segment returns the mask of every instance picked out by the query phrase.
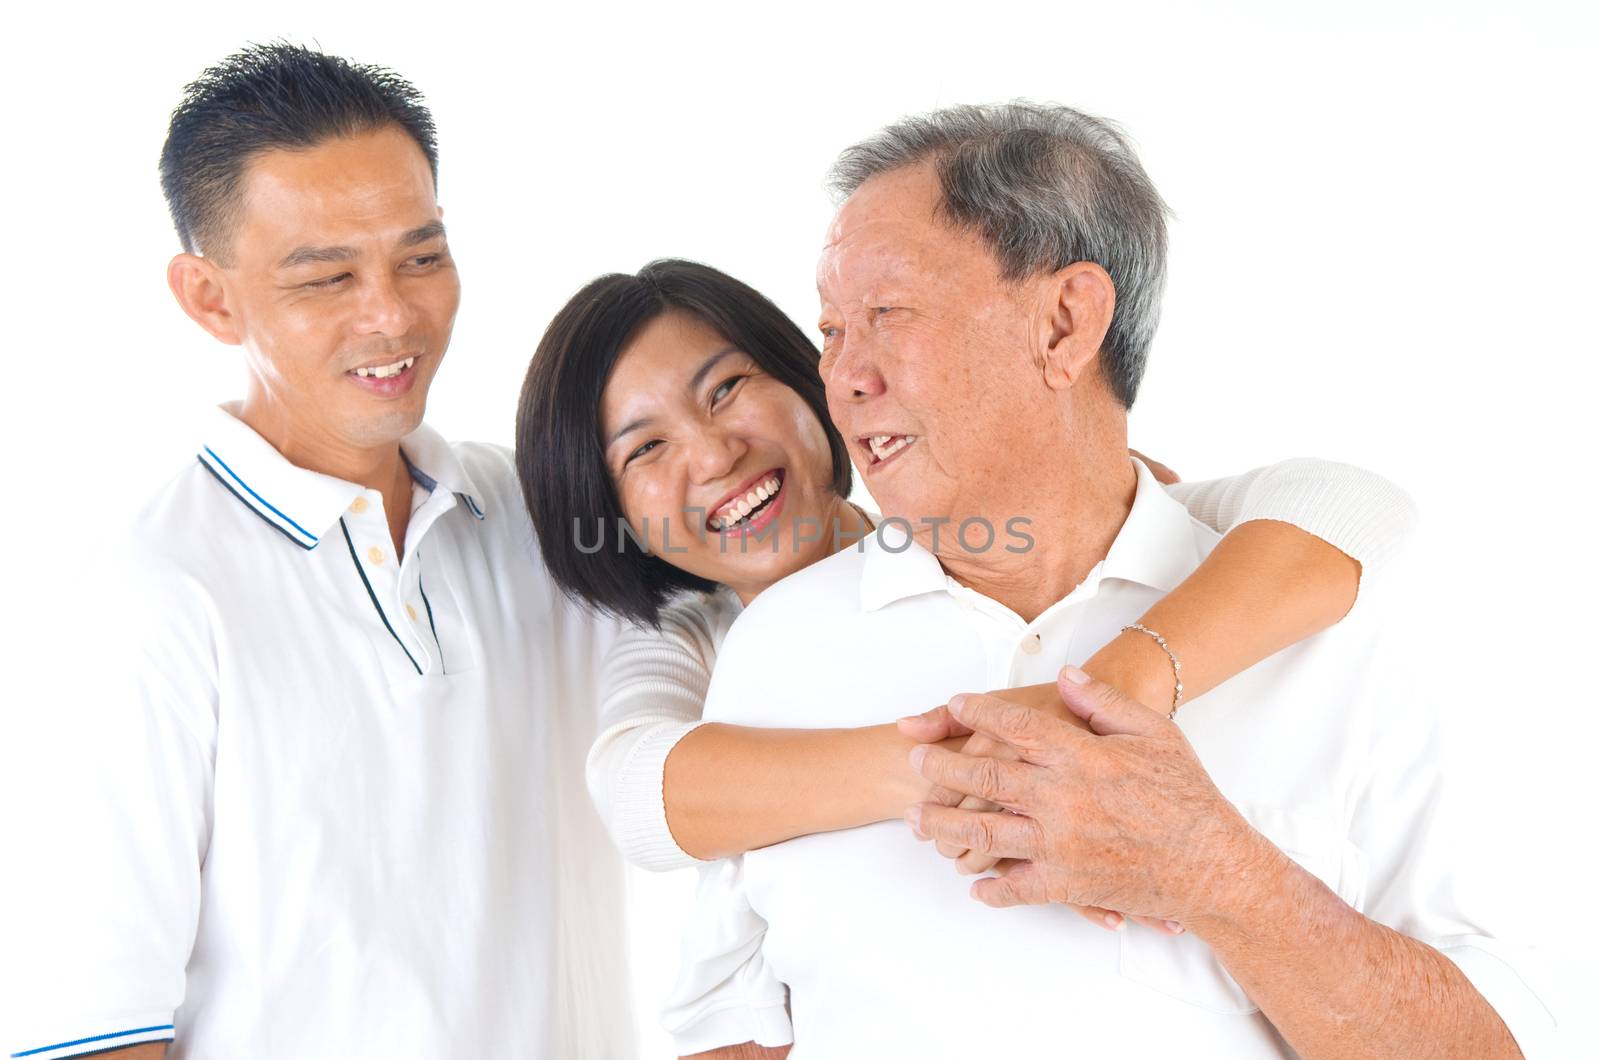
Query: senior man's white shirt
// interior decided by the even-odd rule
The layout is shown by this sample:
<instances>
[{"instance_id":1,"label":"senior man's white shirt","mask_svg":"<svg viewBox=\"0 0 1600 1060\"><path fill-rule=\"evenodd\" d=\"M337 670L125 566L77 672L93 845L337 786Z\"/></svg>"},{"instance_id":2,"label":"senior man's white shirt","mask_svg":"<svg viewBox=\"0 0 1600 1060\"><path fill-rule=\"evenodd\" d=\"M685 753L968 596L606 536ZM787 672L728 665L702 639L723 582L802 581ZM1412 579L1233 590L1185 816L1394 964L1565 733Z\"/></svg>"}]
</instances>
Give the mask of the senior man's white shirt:
<instances>
[{"instance_id":1,"label":"senior man's white shirt","mask_svg":"<svg viewBox=\"0 0 1600 1060\"><path fill-rule=\"evenodd\" d=\"M684 968L665 1018L683 1053L746 1040L782 1045L793 1031L794 1058L1017 1055L1277 1057L1290 1050L1198 937L1165 937L1136 925L1111 933L1060 906L991 910L968 896L970 881L898 821L796 839L705 867L684 947ZM1393 683L1378 642L1382 587L1366 584L1354 613L1332 629L1276 656L1182 709L1178 721L1220 789L1257 828L1358 910L1447 952L1498 1010L1531 1056L1550 1019L1509 963L1515 951L1493 939L1492 925L1460 908L1429 834L1440 796L1437 731L1430 708ZM1081 663L1195 569L1217 541L1135 461L1139 481L1133 509L1106 556L1074 591L1031 623L948 577L933 556L888 526L881 535L800 572L763 593L735 624L722 649L706 705L706 720L760 726L854 726L884 722L940 703L955 693L1052 681L1063 662Z\"/></svg>"}]
</instances>

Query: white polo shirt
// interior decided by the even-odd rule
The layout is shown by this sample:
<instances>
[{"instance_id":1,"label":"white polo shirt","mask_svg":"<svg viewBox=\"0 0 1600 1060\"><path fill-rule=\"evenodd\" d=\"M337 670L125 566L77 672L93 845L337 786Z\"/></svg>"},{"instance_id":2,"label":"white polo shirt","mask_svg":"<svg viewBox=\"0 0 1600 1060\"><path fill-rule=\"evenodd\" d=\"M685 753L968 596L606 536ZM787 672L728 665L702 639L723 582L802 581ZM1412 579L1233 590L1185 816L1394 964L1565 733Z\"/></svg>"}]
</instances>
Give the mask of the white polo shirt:
<instances>
[{"instance_id":1,"label":"white polo shirt","mask_svg":"<svg viewBox=\"0 0 1600 1060\"><path fill-rule=\"evenodd\" d=\"M449 445L425 426L401 443L418 489L402 555L395 555L379 492L296 467L240 421L218 409L195 461L139 517L128 588L103 598L132 657L124 662L95 648L86 665L120 667L136 687L123 697L83 705L74 745L63 750L66 798L43 797L33 809L64 842L44 857L46 884L34 893L19 958L28 964L9 1053L44 1060L170 1038L172 1058L623 1057L632 1053L623 961L619 865L587 800L581 770L594 731L595 677L614 628L565 602L541 565L508 453L482 444Z\"/></svg>"},{"instance_id":2,"label":"white polo shirt","mask_svg":"<svg viewBox=\"0 0 1600 1060\"><path fill-rule=\"evenodd\" d=\"M684 968L665 1018L684 1054L735 1042L795 1043L792 1060L895 1056L1282 1057L1289 1048L1197 936L1165 937L1136 925L1112 934L1061 905L992 910L969 897L970 881L900 821L787 841L703 868L696 908L684 941ZM1530 1058L1540 1055L1552 1027L1549 1015L1518 973L1523 955L1495 938L1493 911L1472 910L1453 892L1459 847L1442 846L1438 728L1430 705L1391 680L1378 629L1388 590L1380 578L1364 581L1360 601L1343 622L1243 673L1183 708L1177 720L1220 789L1258 829L1361 912L1438 948L1458 964L1506 1021ZM706 720L757 726L855 726L888 721L971 691L1052 681L1063 662L1081 663L1195 569L1217 541L1137 463L1136 502L1108 553L1077 589L1031 622L950 578L933 556L889 528L859 549L847 549L767 589L735 622L719 653L705 708Z\"/></svg>"}]
</instances>

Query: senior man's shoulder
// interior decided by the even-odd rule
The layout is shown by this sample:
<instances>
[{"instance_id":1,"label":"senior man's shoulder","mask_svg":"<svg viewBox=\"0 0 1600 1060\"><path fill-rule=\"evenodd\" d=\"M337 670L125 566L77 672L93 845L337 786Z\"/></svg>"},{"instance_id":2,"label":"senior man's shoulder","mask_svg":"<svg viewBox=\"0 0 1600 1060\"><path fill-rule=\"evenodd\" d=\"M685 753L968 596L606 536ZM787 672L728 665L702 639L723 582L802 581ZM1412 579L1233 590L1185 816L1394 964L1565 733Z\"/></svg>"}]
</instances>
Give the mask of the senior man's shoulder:
<instances>
[{"instance_id":1,"label":"senior man's shoulder","mask_svg":"<svg viewBox=\"0 0 1600 1060\"><path fill-rule=\"evenodd\" d=\"M866 550L872 546L868 543L851 543L832 555L787 576L765 589L744 609L733 624L722 650L738 649L742 641L766 643L774 639L790 645L844 635L852 619L861 614L861 585L867 562Z\"/></svg>"}]
</instances>

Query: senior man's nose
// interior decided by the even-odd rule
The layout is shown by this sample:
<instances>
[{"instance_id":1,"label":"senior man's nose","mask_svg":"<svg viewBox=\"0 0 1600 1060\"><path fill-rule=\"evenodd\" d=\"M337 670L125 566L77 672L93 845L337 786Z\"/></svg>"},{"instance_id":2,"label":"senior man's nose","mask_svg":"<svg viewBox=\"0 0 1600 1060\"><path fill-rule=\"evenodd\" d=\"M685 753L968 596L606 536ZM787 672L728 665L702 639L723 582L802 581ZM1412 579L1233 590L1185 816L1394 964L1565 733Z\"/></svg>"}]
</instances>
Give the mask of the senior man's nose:
<instances>
[{"instance_id":1,"label":"senior man's nose","mask_svg":"<svg viewBox=\"0 0 1600 1060\"><path fill-rule=\"evenodd\" d=\"M886 390L886 383L875 356L868 341L851 337L847 334L828 368L825 384L835 398L847 400L862 400L883 394Z\"/></svg>"}]
</instances>

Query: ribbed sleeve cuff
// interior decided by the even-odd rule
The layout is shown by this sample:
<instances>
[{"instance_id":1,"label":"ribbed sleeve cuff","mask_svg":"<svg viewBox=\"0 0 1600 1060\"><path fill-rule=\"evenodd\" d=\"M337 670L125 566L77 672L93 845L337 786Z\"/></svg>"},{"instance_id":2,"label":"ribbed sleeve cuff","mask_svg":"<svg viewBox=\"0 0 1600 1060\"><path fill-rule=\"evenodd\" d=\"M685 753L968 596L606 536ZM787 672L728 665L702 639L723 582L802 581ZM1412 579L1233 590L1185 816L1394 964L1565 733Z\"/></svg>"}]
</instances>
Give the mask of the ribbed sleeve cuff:
<instances>
[{"instance_id":1,"label":"ribbed sleeve cuff","mask_svg":"<svg viewBox=\"0 0 1600 1060\"><path fill-rule=\"evenodd\" d=\"M771 1003L754 1007L742 1004L713 1011L703 1016L687 1029L670 1028L678 1055L688 1055L752 1041L761 1046L774 1047L793 1044L793 1033L786 1002L780 999Z\"/></svg>"},{"instance_id":2,"label":"ribbed sleeve cuff","mask_svg":"<svg viewBox=\"0 0 1600 1060\"><path fill-rule=\"evenodd\" d=\"M70 1037L46 1036L44 1040L17 1044L17 1051L10 1053L10 1057L31 1060L62 1060L150 1042L173 1040L174 1029L171 1013L164 1016L147 1015L142 1019L124 1019L117 1021L114 1028L104 1027L96 1029L81 1026L79 1035Z\"/></svg>"},{"instance_id":3,"label":"ribbed sleeve cuff","mask_svg":"<svg viewBox=\"0 0 1600 1060\"><path fill-rule=\"evenodd\" d=\"M1403 489L1381 476L1354 466L1304 458L1284 461L1274 466L1252 487L1237 522L1264 519L1290 523L1330 543L1362 564L1362 578L1382 567L1413 533L1418 519L1416 505Z\"/></svg>"},{"instance_id":4,"label":"ribbed sleeve cuff","mask_svg":"<svg viewBox=\"0 0 1600 1060\"><path fill-rule=\"evenodd\" d=\"M638 741L618 777L613 794L613 836L627 860L637 866L650 871L666 871L695 866L703 862L680 849L667 824L664 801L664 764L679 740L704 722L695 721L660 725Z\"/></svg>"},{"instance_id":5,"label":"ribbed sleeve cuff","mask_svg":"<svg viewBox=\"0 0 1600 1060\"><path fill-rule=\"evenodd\" d=\"M1501 951L1510 949L1491 940L1475 936L1443 940L1435 946L1456 965L1505 1023L1527 1060L1565 1056L1558 1038L1555 1018L1519 971L1501 955ZM1516 954L1526 959L1525 951Z\"/></svg>"}]
</instances>

